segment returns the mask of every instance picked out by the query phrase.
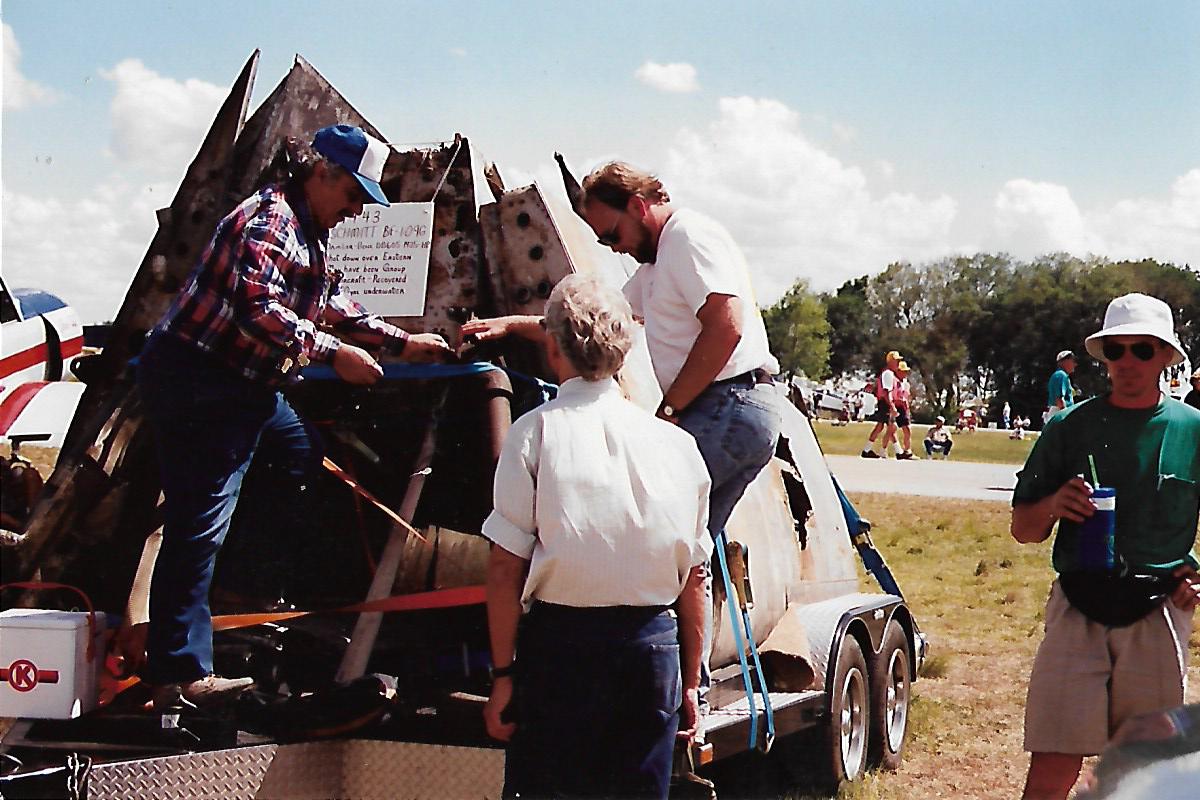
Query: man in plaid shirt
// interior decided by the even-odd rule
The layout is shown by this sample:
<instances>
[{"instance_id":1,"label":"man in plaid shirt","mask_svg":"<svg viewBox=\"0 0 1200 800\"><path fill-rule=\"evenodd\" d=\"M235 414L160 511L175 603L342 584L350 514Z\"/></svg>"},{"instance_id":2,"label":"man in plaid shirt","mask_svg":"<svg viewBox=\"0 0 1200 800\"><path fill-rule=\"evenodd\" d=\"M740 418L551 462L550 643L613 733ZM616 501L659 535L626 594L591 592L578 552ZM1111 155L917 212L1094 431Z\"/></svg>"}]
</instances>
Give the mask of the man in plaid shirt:
<instances>
[{"instance_id":1,"label":"man in plaid shirt","mask_svg":"<svg viewBox=\"0 0 1200 800\"><path fill-rule=\"evenodd\" d=\"M300 369L311 361L328 363L345 382L372 385L383 373L369 350L385 351L412 362L434 361L450 352L447 343L437 334L411 335L373 315L338 290L337 275L327 268L325 254L329 228L360 213L366 203L389 204L379 184L389 148L357 127L339 124L318 131L309 150L301 153L288 183L263 187L222 220L184 288L151 335L139 359L138 380L147 418L155 432L165 501L163 539L152 580L146 674L157 707L203 705L234 697L253 683L250 678L224 678L212 674L212 623L208 595L218 550L227 532L245 474L260 445L280 454L274 458L299 489L319 454L314 435L281 394L280 387L298 381ZM281 501L295 509L294 497L278 491Z\"/></svg>"}]
</instances>

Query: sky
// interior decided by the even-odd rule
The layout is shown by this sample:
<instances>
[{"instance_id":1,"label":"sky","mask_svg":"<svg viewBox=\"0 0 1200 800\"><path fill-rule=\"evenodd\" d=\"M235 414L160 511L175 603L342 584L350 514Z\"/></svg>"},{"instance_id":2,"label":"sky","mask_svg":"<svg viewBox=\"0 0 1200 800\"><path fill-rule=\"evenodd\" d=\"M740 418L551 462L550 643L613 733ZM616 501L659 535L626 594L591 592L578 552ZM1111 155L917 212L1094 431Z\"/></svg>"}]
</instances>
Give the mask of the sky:
<instances>
[{"instance_id":1,"label":"sky","mask_svg":"<svg viewBox=\"0 0 1200 800\"><path fill-rule=\"evenodd\" d=\"M498 166L509 187L537 180L550 192L563 193L552 153L560 150L577 175L616 157L658 173L676 203L722 220L746 252L760 303L772 303L798 279L823 292L899 261L922 263L962 253L1005 252L1023 260L1050 252L1161 260L1200 269L1200 2L932 1L917 2L569 2L338 3L301 0L242 2L3 0L0 265L8 285L48 288L79 309L86 323L112 319L157 227L155 210L168 205L229 87L254 49L262 50L251 110L284 78L297 53L310 62L393 144L450 141L459 132Z\"/></svg>"}]
</instances>

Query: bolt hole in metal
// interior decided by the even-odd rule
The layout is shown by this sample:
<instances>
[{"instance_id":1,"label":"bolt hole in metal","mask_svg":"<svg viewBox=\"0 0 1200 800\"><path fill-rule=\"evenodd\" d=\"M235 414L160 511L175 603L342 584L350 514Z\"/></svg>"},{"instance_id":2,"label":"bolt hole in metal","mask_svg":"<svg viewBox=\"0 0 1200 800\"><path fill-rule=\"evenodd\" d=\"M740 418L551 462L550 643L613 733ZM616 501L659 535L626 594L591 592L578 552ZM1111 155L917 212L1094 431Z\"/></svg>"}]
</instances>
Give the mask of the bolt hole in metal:
<instances>
[{"instance_id":1,"label":"bolt hole in metal","mask_svg":"<svg viewBox=\"0 0 1200 800\"><path fill-rule=\"evenodd\" d=\"M529 258L534 261L541 260L545 255L544 250L540 245L536 245L529 250Z\"/></svg>"},{"instance_id":2,"label":"bolt hole in metal","mask_svg":"<svg viewBox=\"0 0 1200 800\"><path fill-rule=\"evenodd\" d=\"M519 227L524 228L529 226L531 222L531 216L526 212L520 212L516 218L516 223Z\"/></svg>"},{"instance_id":3,"label":"bolt hole in metal","mask_svg":"<svg viewBox=\"0 0 1200 800\"><path fill-rule=\"evenodd\" d=\"M533 298L533 292L527 287L523 286L516 289L513 296L515 301L519 304L526 304Z\"/></svg>"},{"instance_id":4,"label":"bolt hole in metal","mask_svg":"<svg viewBox=\"0 0 1200 800\"><path fill-rule=\"evenodd\" d=\"M537 296L544 299L549 297L553 288L552 284L547 280L543 280L537 284L534 290Z\"/></svg>"}]
</instances>

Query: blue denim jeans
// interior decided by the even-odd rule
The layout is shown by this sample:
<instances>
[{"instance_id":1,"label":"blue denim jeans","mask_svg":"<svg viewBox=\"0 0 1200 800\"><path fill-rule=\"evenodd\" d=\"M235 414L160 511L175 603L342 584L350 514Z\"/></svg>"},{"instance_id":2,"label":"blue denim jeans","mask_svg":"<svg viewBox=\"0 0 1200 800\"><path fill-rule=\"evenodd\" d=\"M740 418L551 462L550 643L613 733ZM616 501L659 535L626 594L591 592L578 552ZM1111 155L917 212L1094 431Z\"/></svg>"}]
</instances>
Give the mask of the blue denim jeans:
<instances>
[{"instance_id":1,"label":"blue denim jeans","mask_svg":"<svg viewBox=\"0 0 1200 800\"><path fill-rule=\"evenodd\" d=\"M507 749L503 798L597 797L616 798L667 798L673 749L682 697L677 625L673 613L660 608L626 607L579 608L538 603L522 619L518 632L514 708L517 730Z\"/></svg>"},{"instance_id":2,"label":"blue denim jeans","mask_svg":"<svg viewBox=\"0 0 1200 800\"><path fill-rule=\"evenodd\" d=\"M699 395L680 415L679 426L693 435L710 474L712 485L710 495L709 532L715 539L724 529L733 509L747 487L773 456L782 425L781 397L773 386L746 381L712 385ZM700 694L701 711L707 711L707 692L711 682L709 659L712 650L713 616L709 613L704 615L704 633L701 663ZM712 568L705 575L706 608L712 608Z\"/></svg>"},{"instance_id":3,"label":"blue denim jeans","mask_svg":"<svg viewBox=\"0 0 1200 800\"><path fill-rule=\"evenodd\" d=\"M164 497L163 542L155 564L151 589L146 678L152 684L190 681L212 673L213 651L209 591L219 548L227 535L246 471L261 446L291 480L265 500L277 507L271 517L283 532L304 514L297 492L320 458L315 436L278 391L244 378L194 347L166 335L153 335L139 359L137 378L144 411L155 437Z\"/></svg>"}]
</instances>

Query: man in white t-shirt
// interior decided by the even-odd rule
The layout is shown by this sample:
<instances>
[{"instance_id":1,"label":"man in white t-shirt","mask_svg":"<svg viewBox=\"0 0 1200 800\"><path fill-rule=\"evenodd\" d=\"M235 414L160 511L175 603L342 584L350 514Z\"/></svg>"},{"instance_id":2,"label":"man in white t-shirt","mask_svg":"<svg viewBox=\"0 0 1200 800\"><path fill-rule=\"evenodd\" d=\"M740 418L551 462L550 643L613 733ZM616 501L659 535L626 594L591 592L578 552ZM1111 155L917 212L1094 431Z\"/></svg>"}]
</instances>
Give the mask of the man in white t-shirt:
<instances>
[{"instance_id":1,"label":"man in white t-shirt","mask_svg":"<svg viewBox=\"0 0 1200 800\"><path fill-rule=\"evenodd\" d=\"M695 211L674 208L659 179L621 162L610 162L596 169L582 181L581 211L601 244L636 258L641 264L623 289L636 315L643 319L651 361L664 396L657 415L694 435L713 480L710 510L710 530L715 536L722 530L737 500L773 454L781 423L780 399L770 380L779 368L769 349L765 327L754 298L748 267L740 249L723 225Z\"/></svg>"},{"instance_id":2,"label":"man in white t-shirt","mask_svg":"<svg viewBox=\"0 0 1200 800\"><path fill-rule=\"evenodd\" d=\"M621 162L610 162L595 170L583 180L579 209L602 245L635 258L642 264L623 288L637 318L644 324L649 353L663 396L657 415L693 434L712 478L709 527L714 536L724 529L730 513L748 485L772 457L782 423L781 397L771 383L780 366L769 350L765 328L757 306L744 256L724 226L691 209L675 209L659 179ZM467 322L461 332L482 341L513 334L544 343L540 316L511 316Z\"/></svg>"},{"instance_id":3,"label":"man in white t-shirt","mask_svg":"<svg viewBox=\"0 0 1200 800\"><path fill-rule=\"evenodd\" d=\"M771 376L779 371L778 361L770 354L765 328L756 303L745 258L725 227L694 210L673 208L668 194L657 177L620 162L611 162L596 169L584 179L578 208L602 245L637 259L641 265L623 289L636 316L643 322L651 361L664 396L656 414L693 435L712 479L708 528L714 539L723 529L735 505L751 482L773 456L782 423L781 395L775 390ZM465 323L461 332L483 341L514 333L539 342L545 339L537 317L511 316ZM710 641L712 617L708 617L705 652Z\"/></svg>"},{"instance_id":4,"label":"man in white t-shirt","mask_svg":"<svg viewBox=\"0 0 1200 800\"><path fill-rule=\"evenodd\" d=\"M876 400L875 413L868 418L876 423L861 453L862 458L886 458L887 449L896 435L897 409L894 396L897 383L895 370L901 361L901 354L893 349L885 355L886 366L876 379L874 396ZM879 435L886 430L881 445L881 454L874 451L874 444Z\"/></svg>"}]
</instances>

